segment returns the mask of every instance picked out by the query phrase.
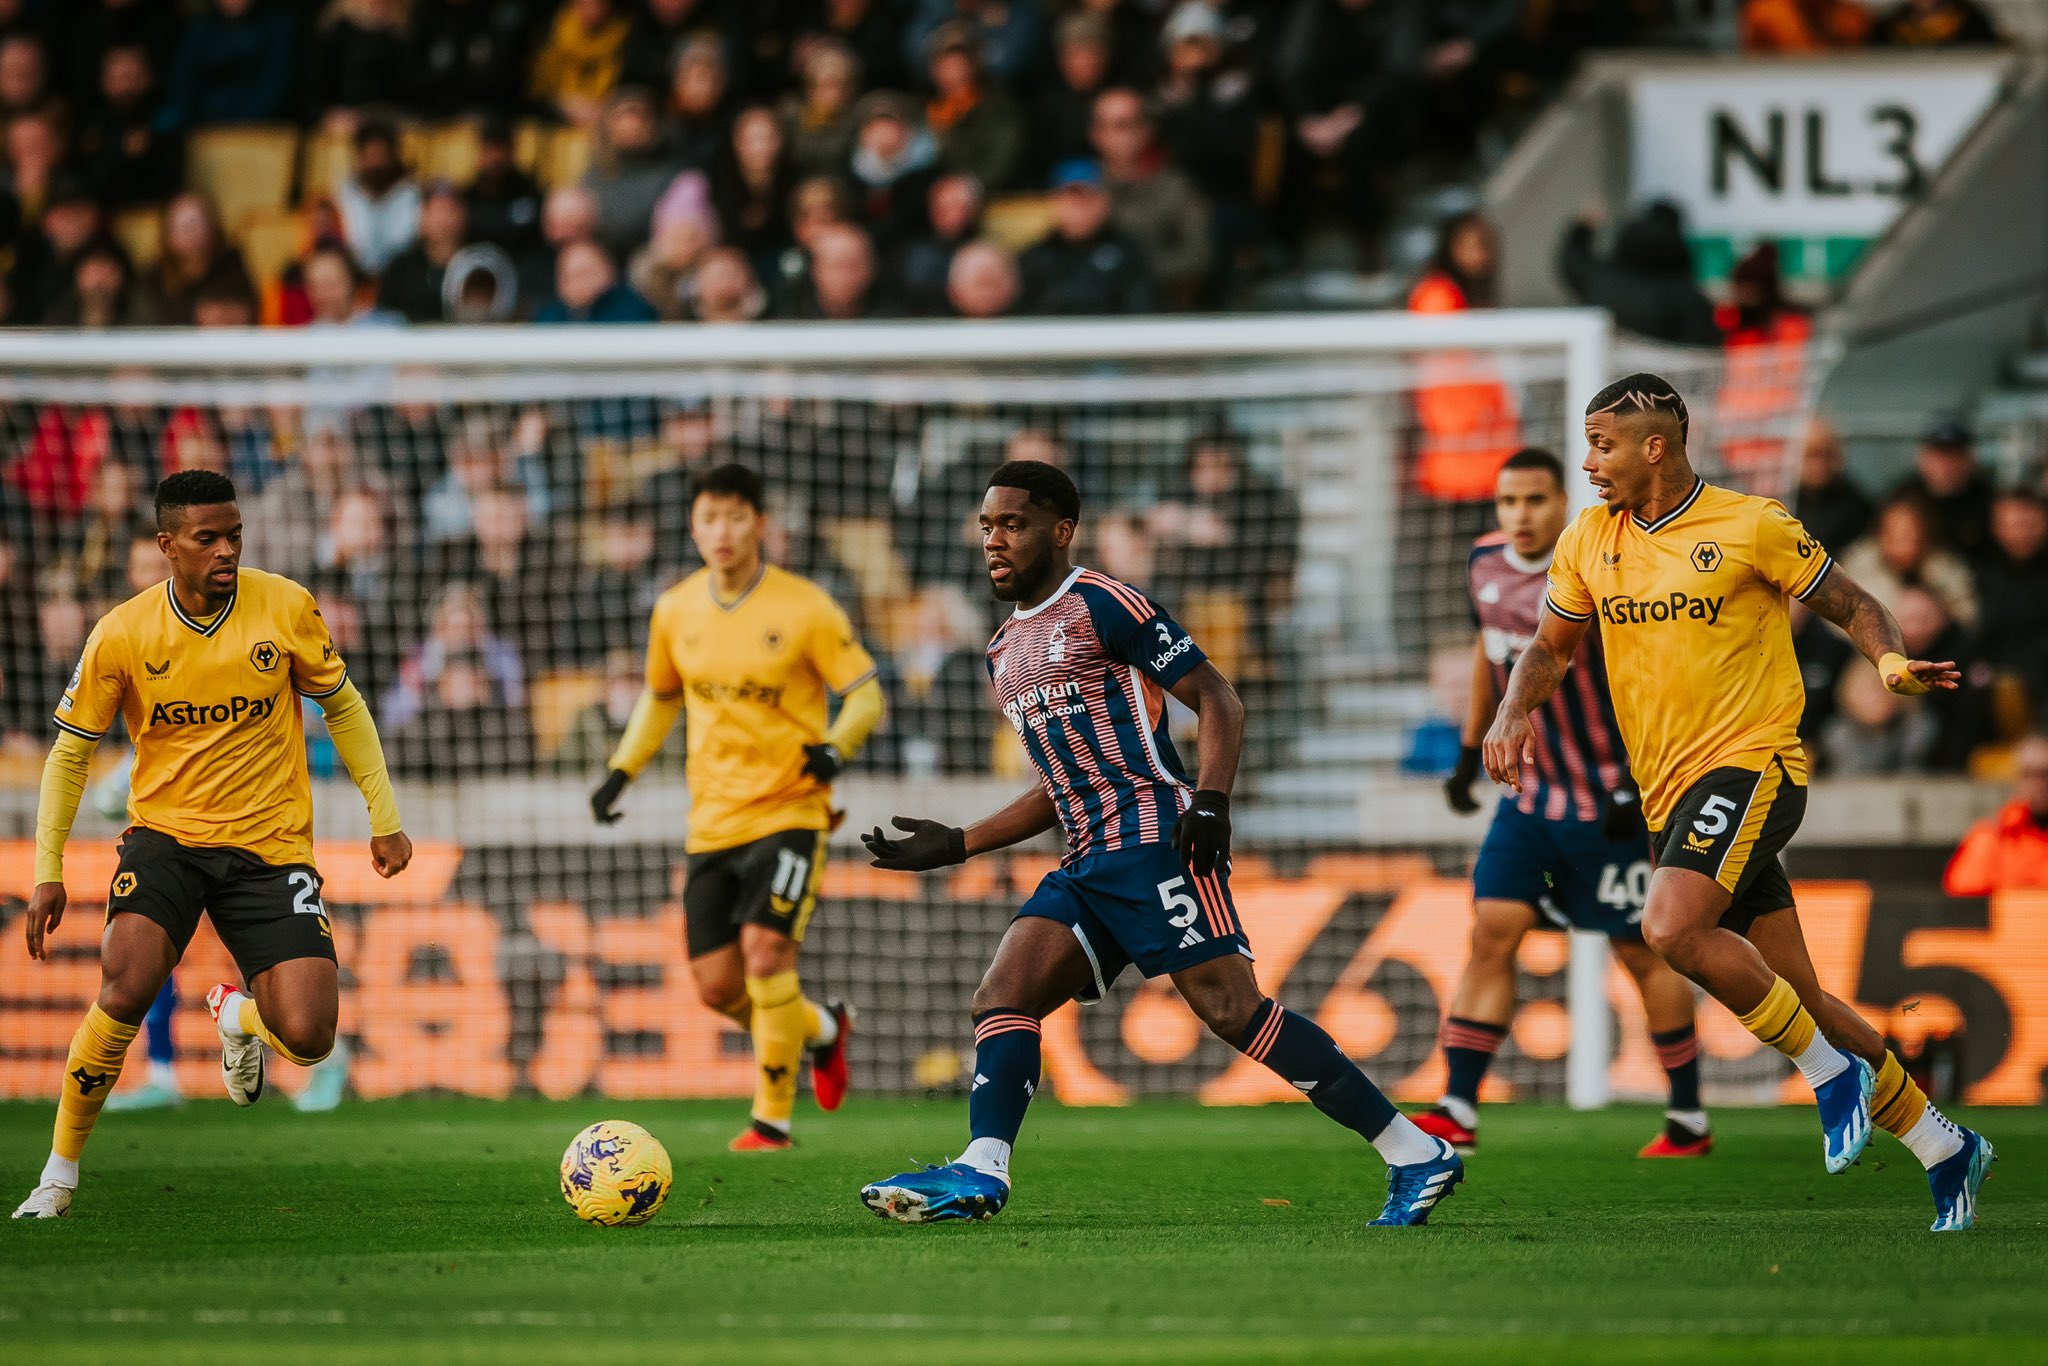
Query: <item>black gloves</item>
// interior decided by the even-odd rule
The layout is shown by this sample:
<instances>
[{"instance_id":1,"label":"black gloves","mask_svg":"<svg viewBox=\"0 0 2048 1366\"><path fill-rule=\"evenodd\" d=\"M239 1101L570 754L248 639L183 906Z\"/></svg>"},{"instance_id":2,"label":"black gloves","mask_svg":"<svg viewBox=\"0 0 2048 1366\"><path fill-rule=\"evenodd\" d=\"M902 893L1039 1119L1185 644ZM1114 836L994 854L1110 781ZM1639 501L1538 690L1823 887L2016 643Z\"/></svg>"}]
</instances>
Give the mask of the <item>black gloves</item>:
<instances>
[{"instance_id":1,"label":"black gloves","mask_svg":"<svg viewBox=\"0 0 2048 1366\"><path fill-rule=\"evenodd\" d=\"M1205 789L1195 792L1193 803L1180 817L1173 831L1173 843L1181 858L1196 876L1206 876L1229 867L1230 801L1228 793Z\"/></svg>"},{"instance_id":2,"label":"black gloves","mask_svg":"<svg viewBox=\"0 0 2048 1366\"><path fill-rule=\"evenodd\" d=\"M879 826L861 838L872 857L872 864L879 868L904 871L927 871L962 863L967 859L964 829L935 821L895 816L892 823L905 834L894 837L885 835Z\"/></svg>"},{"instance_id":3,"label":"black gloves","mask_svg":"<svg viewBox=\"0 0 2048 1366\"><path fill-rule=\"evenodd\" d=\"M1646 836L1647 830L1638 791L1631 785L1626 784L1613 791L1603 822L1603 836L1610 841L1639 840Z\"/></svg>"},{"instance_id":4,"label":"black gloves","mask_svg":"<svg viewBox=\"0 0 2048 1366\"><path fill-rule=\"evenodd\" d=\"M822 785L830 785L844 766L844 760L835 746L828 743L803 746L804 757L802 772Z\"/></svg>"},{"instance_id":5,"label":"black gloves","mask_svg":"<svg viewBox=\"0 0 2048 1366\"><path fill-rule=\"evenodd\" d=\"M592 795L590 801L592 813L596 821L601 824L611 824L619 820L622 814L614 807L630 780L630 775L622 770L614 768L609 771L604 781Z\"/></svg>"},{"instance_id":6,"label":"black gloves","mask_svg":"<svg viewBox=\"0 0 2048 1366\"><path fill-rule=\"evenodd\" d=\"M1470 789L1481 773L1481 750L1478 746L1462 745L1453 773L1445 781L1444 789L1450 810L1461 815L1470 814L1479 810L1482 803L1472 797Z\"/></svg>"}]
</instances>

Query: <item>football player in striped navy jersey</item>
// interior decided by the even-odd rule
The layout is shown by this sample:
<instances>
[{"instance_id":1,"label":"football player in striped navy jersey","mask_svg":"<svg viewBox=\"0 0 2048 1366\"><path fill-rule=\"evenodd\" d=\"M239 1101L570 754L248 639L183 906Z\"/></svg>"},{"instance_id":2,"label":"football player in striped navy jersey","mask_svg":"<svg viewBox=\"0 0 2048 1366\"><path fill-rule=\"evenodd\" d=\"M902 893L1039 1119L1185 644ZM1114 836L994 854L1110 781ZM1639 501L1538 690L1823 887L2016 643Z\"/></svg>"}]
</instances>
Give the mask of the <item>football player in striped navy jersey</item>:
<instances>
[{"instance_id":1,"label":"football player in striped navy jersey","mask_svg":"<svg viewBox=\"0 0 2048 1366\"><path fill-rule=\"evenodd\" d=\"M1046 876L1013 921L974 998L975 1073L970 1102L971 1141L959 1160L864 1186L862 1200L878 1214L908 1223L993 1216L1009 1199L1011 1151L1040 1075L1040 1021L1068 1000L1098 1000L1125 967L1135 964L1146 977L1166 976L1212 1032L1288 1080L1326 1114L1370 1141L1390 1166L1388 1195L1378 1225L1419 1225L1463 1177L1462 1163L1449 1144L1428 1135L1400 1113L1321 1028L1261 992L1229 889L1230 792L1239 761L1244 709L1231 685L1184 630L1136 589L1070 562L1081 502L1071 479L1048 463L1012 460L992 474L979 517L993 595L1017 606L988 646L987 667L998 701L1037 771L1040 782L1000 811L965 828L897 816L898 833L865 836L877 867L918 871L945 867L1059 827L1068 846L1061 867ZM1195 710L1201 724L1193 779L1166 732L1166 693Z\"/></svg>"}]
</instances>

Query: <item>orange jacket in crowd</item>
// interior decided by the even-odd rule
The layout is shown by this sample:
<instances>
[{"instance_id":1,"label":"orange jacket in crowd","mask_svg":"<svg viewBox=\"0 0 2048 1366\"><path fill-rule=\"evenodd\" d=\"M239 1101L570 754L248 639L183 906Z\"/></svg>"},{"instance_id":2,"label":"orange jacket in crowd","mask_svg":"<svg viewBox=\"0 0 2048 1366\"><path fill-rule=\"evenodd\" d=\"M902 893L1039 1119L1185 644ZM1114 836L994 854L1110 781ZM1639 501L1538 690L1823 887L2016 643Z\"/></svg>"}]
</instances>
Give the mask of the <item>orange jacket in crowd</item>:
<instances>
[{"instance_id":1,"label":"orange jacket in crowd","mask_svg":"<svg viewBox=\"0 0 2048 1366\"><path fill-rule=\"evenodd\" d=\"M1863 46L1869 41L1872 24L1871 11L1854 0L1747 0L1739 20L1739 44L1744 51L1804 53Z\"/></svg>"},{"instance_id":2,"label":"orange jacket in crowd","mask_svg":"<svg viewBox=\"0 0 2048 1366\"><path fill-rule=\"evenodd\" d=\"M1499 468L1520 446L1520 424L1514 397L1480 356L1447 351L1420 359L1415 405L1420 437L1415 480L1425 494L1448 501L1469 501L1491 498ZM1409 297L1409 310L1421 313L1463 312L1469 304L1459 283L1439 271L1431 271L1419 281Z\"/></svg>"},{"instance_id":3,"label":"orange jacket in crowd","mask_svg":"<svg viewBox=\"0 0 2048 1366\"><path fill-rule=\"evenodd\" d=\"M1944 878L1944 889L1951 896L1985 896L2012 890L2048 890L2048 826L2038 822L2025 803L2016 799L1970 829L1949 863Z\"/></svg>"},{"instance_id":4,"label":"orange jacket in crowd","mask_svg":"<svg viewBox=\"0 0 2048 1366\"><path fill-rule=\"evenodd\" d=\"M1717 309L1717 322L1724 330L1724 374L1717 411L1719 442L1724 460L1732 470L1783 470L1788 442L1799 435L1788 430L1792 417L1801 411L1806 385L1805 358L1813 332L1812 320L1803 313L1781 309L1759 325L1743 326L1734 307Z\"/></svg>"}]
</instances>

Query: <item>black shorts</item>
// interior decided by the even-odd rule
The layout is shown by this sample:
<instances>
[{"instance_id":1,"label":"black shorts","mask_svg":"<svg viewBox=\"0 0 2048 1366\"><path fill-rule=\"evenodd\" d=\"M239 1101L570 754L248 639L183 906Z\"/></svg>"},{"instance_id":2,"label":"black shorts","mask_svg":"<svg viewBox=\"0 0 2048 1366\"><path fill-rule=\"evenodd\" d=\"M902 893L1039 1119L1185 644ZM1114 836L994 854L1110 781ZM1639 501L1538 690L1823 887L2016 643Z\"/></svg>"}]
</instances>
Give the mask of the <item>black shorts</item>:
<instances>
[{"instance_id":1,"label":"black shorts","mask_svg":"<svg viewBox=\"0 0 2048 1366\"><path fill-rule=\"evenodd\" d=\"M1760 772L1732 767L1713 770L1684 792L1663 829L1653 837L1656 865L1687 868L1710 877L1731 894L1731 903L1720 919L1720 926L1745 935L1757 917L1794 906L1791 885L1778 856L1803 821L1807 790L1790 779L1781 760L1774 756Z\"/></svg>"},{"instance_id":2,"label":"black shorts","mask_svg":"<svg viewBox=\"0 0 2048 1366\"><path fill-rule=\"evenodd\" d=\"M761 925L801 944L815 907L826 854L827 831L795 830L776 833L736 847L688 855L683 893L688 955L694 959L737 942L742 924Z\"/></svg>"},{"instance_id":3,"label":"black shorts","mask_svg":"<svg viewBox=\"0 0 2048 1366\"><path fill-rule=\"evenodd\" d=\"M268 968L301 957L336 960L332 933L320 894L322 881L310 864L273 865L237 848L188 846L152 829L131 828L120 838L117 868L107 897L107 916L123 911L140 915L163 927L182 957L203 914L208 915L247 983Z\"/></svg>"}]
</instances>

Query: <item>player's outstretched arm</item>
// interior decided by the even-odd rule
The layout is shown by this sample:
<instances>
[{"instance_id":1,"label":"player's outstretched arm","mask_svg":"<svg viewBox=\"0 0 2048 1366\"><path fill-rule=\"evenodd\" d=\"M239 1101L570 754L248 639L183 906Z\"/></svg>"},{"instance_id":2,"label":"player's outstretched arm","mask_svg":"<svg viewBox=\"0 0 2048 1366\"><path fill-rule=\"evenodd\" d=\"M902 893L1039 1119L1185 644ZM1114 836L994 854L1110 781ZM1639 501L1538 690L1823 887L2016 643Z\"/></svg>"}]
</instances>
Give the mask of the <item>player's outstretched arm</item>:
<instances>
[{"instance_id":1,"label":"player's outstretched arm","mask_svg":"<svg viewBox=\"0 0 2048 1366\"><path fill-rule=\"evenodd\" d=\"M1012 845L1055 827L1058 813L1042 786L1035 785L995 813L967 827L951 827L940 821L898 816L891 822L901 834L888 835L878 826L862 837L876 867L902 871L928 871L963 863L968 857Z\"/></svg>"},{"instance_id":2,"label":"player's outstretched arm","mask_svg":"<svg viewBox=\"0 0 2048 1366\"><path fill-rule=\"evenodd\" d=\"M27 949L32 959L44 959L46 937L59 927L68 904L63 872L63 852L89 777L89 764L98 743L65 729L59 733L45 762L37 810L35 883L26 920Z\"/></svg>"},{"instance_id":3,"label":"player's outstretched arm","mask_svg":"<svg viewBox=\"0 0 2048 1366\"><path fill-rule=\"evenodd\" d=\"M1805 598L1806 607L1841 629L1861 653L1878 668L1887 689L1898 695L1920 695L1932 690L1953 690L1959 686L1960 673L1953 661L1930 662L1907 658L1901 629L1891 613L1835 563L1820 584Z\"/></svg>"},{"instance_id":4,"label":"player's outstretched arm","mask_svg":"<svg viewBox=\"0 0 2048 1366\"><path fill-rule=\"evenodd\" d=\"M622 817L616 805L626 786L657 753L682 709L682 697L663 697L644 689L636 703L620 741L609 759L607 776L591 796L593 818L601 824L612 824Z\"/></svg>"},{"instance_id":5,"label":"player's outstretched arm","mask_svg":"<svg viewBox=\"0 0 2048 1366\"><path fill-rule=\"evenodd\" d=\"M351 682L344 682L338 691L319 701L336 751L365 799L370 816L372 833L370 848L373 865L379 875L388 879L403 871L412 857L412 845L403 828L375 722L366 700Z\"/></svg>"},{"instance_id":6,"label":"player's outstretched arm","mask_svg":"<svg viewBox=\"0 0 2048 1366\"><path fill-rule=\"evenodd\" d=\"M1496 781L1519 793L1523 760L1533 751L1534 732L1528 716L1553 695L1591 622L1566 619L1546 606L1535 638L1518 659L1483 746L1484 768Z\"/></svg>"},{"instance_id":7,"label":"player's outstretched arm","mask_svg":"<svg viewBox=\"0 0 2048 1366\"><path fill-rule=\"evenodd\" d=\"M1215 665L1205 660L1169 689L1175 698L1195 711L1199 720L1197 789L1190 806L1177 821L1172 840L1181 857L1199 877L1229 866L1230 796L1241 755L1245 708L1234 688Z\"/></svg>"}]
</instances>

